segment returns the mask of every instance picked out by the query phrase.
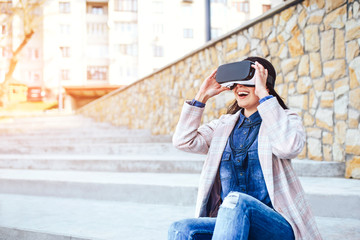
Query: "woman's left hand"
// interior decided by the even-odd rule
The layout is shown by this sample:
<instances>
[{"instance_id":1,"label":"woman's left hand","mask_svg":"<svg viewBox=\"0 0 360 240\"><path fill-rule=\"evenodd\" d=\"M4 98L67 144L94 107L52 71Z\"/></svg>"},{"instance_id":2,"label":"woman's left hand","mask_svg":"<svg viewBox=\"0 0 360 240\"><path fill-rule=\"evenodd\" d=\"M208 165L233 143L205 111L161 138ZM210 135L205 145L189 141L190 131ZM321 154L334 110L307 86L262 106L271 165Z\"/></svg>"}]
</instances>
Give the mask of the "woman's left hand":
<instances>
[{"instance_id":1,"label":"woman's left hand","mask_svg":"<svg viewBox=\"0 0 360 240\"><path fill-rule=\"evenodd\" d=\"M256 70L255 73L255 93L260 99L264 97L269 95L268 90L266 86L266 83L268 74L268 70L263 67L260 63L256 62L255 63L255 64L251 66Z\"/></svg>"}]
</instances>

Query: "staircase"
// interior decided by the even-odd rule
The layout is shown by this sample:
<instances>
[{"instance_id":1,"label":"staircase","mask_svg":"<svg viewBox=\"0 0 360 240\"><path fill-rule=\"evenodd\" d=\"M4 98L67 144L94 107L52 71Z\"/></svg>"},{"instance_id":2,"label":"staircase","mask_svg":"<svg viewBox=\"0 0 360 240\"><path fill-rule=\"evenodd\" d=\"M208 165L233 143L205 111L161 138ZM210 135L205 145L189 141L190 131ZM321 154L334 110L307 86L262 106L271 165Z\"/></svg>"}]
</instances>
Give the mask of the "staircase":
<instances>
[{"instance_id":1,"label":"staircase","mask_svg":"<svg viewBox=\"0 0 360 240\"><path fill-rule=\"evenodd\" d=\"M170 136L153 136L148 130L138 130L116 127L106 123L99 123L85 117L73 115L42 115L44 116L8 119L0 121L0 239L137 239L166 239L168 226L175 220L193 217L198 183L204 156L185 153L173 148ZM344 164L333 162L317 162L306 160L293 160L293 165L300 178L324 239L360 239L360 181L342 178L344 174Z\"/></svg>"}]
</instances>

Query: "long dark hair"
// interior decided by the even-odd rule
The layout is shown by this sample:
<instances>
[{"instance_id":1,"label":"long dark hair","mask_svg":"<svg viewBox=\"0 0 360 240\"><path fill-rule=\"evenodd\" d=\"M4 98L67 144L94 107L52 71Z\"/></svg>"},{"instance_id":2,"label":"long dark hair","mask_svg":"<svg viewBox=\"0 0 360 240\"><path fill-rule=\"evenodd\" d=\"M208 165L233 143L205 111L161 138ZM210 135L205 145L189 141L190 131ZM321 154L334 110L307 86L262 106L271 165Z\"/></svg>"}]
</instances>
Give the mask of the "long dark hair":
<instances>
[{"instance_id":1,"label":"long dark hair","mask_svg":"<svg viewBox=\"0 0 360 240\"><path fill-rule=\"evenodd\" d=\"M266 84L269 91L269 94L275 97L283 109L288 109L288 108L282 99L275 90L272 85L268 84ZM237 112L242 109L238 104L236 98L233 103L227 108L227 114L233 114Z\"/></svg>"}]
</instances>

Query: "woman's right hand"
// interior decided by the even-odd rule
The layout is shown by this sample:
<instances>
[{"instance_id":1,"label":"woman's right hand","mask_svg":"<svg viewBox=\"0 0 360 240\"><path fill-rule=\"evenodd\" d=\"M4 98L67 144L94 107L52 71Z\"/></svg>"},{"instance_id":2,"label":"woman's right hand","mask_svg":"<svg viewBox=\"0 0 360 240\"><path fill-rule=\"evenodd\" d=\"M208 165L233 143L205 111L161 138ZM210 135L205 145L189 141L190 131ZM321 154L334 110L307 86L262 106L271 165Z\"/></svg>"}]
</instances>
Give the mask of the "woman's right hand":
<instances>
[{"instance_id":1,"label":"woman's right hand","mask_svg":"<svg viewBox=\"0 0 360 240\"><path fill-rule=\"evenodd\" d=\"M217 95L224 91L229 90L231 90L229 88L221 86L220 84L216 82L215 76L216 76L217 69L211 73L209 77L208 76L202 84L199 91L198 92L195 97L195 101L196 100L205 104L209 98L210 99L212 97Z\"/></svg>"}]
</instances>

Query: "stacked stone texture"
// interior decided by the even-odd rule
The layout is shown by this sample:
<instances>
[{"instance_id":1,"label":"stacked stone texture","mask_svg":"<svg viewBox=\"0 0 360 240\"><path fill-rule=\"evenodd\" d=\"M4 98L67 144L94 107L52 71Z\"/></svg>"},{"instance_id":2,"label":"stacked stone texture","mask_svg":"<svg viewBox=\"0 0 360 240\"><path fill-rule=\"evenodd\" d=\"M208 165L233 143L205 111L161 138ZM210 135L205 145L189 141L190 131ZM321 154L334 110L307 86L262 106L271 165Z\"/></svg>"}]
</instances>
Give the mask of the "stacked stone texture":
<instances>
[{"instance_id":1,"label":"stacked stone texture","mask_svg":"<svg viewBox=\"0 0 360 240\"><path fill-rule=\"evenodd\" d=\"M353 0L307 0L291 6L280 12L269 15L249 26L244 27L233 33L193 53L132 85L81 109L82 114L93 117L101 121L108 121L118 125L126 125L132 128L140 128L151 129L154 134L172 134L176 126L184 100L193 98L199 88L202 81L218 66L225 63L242 60L247 56L262 56L272 62L277 71L276 90L290 108L296 110L302 118L307 134L307 144L298 158L305 159L346 162L346 177L360 178L360 34L360 2ZM226 92L210 100L207 104L202 122L208 122L227 112L226 108L234 99L232 92Z\"/></svg>"}]
</instances>

